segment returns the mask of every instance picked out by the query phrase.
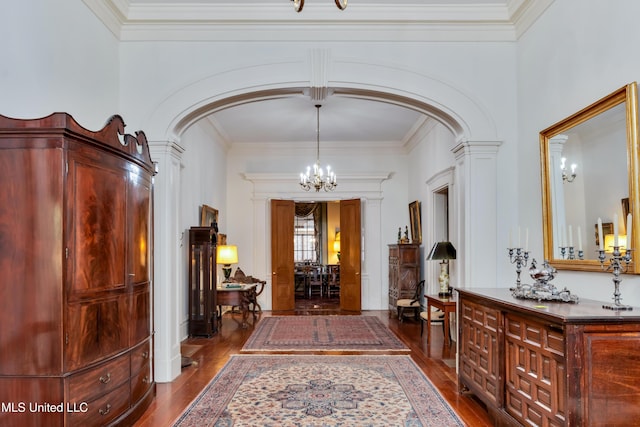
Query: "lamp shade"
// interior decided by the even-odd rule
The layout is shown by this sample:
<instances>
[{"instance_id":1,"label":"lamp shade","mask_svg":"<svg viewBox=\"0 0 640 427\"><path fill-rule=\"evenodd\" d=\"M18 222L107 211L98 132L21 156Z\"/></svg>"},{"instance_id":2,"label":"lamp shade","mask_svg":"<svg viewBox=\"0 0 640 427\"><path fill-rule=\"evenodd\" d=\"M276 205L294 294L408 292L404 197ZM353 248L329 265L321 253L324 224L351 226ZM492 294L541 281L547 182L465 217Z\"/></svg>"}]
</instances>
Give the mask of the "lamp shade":
<instances>
[{"instance_id":1,"label":"lamp shade","mask_svg":"<svg viewBox=\"0 0 640 427\"><path fill-rule=\"evenodd\" d=\"M334 252L340 252L340 242L339 240L335 240L333 244L333 248Z\"/></svg>"},{"instance_id":2,"label":"lamp shade","mask_svg":"<svg viewBox=\"0 0 640 427\"><path fill-rule=\"evenodd\" d=\"M219 264L233 264L238 263L238 259L237 246L233 245L221 245L217 247L216 262Z\"/></svg>"},{"instance_id":3,"label":"lamp shade","mask_svg":"<svg viewBox=\"0 0 640 427\"><path fill-rule=\"evenodd\" d=\"M429 260L443 260L456 259L456 250L452 244L448 242L439 242L435 243L431 250L426 259Z\"/></svg>"}]
</instances>

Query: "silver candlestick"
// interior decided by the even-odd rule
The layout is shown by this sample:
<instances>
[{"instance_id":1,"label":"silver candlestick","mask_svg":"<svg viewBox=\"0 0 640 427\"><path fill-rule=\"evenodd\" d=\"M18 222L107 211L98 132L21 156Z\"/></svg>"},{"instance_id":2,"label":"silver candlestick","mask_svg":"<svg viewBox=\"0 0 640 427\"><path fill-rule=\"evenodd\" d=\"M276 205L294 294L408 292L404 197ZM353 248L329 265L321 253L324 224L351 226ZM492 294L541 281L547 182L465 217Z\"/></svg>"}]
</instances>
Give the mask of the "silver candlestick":
<instances>
[{"instance_id":1,"label":"silver candlestick","mask_svg":"<svg viewBox=\"0 0 640 427\"><path fill-rule=\"evenodd\" d=\"M574 246L569 246L565 247L561 246L559 248L561 253L562 259L575 260L576 258L576 252ZM577 253L577 259L582 260L584 259L584 254L583 250L578 250ZM568 257L567 255L568 252ZM566 258L564 257L567 256Z\"/></svg>"},{"instance_id":2,"label":"silver candlestick","mask_svg":"<svg viewBox=\"0 0 640 427\"><path fill-rule=\"evenodd\" d=\"M619 287L621 281L620 274L627 272L628 268L632 261L631 253L632 249L626 249L623 256L620 250L620 246L613 246L613 252L610 257L609 264L605 270L605 262L606 256L604 250L598 250L598 258L601 264L603 270L612 271L613 275L614 291L613 304L604 304L602 307L606 309L615 310L632 310L632 306L625 305L621 303L621 293Z\"/></svg>"},{"instance_id":3,"label":"silver candlestick","mask_svg":"<svg viewBox=\"0 0 640 427\"><path fill-rule=\"evenodd\" d=\"M527 265L528 260L529 256L529 251L524 250L521 248L508 248L509 259L511 263L516 265L517 280L516 281L516 289L521 289L521 282L520 275L523 267Z\"/></svg>"}]
</instances>

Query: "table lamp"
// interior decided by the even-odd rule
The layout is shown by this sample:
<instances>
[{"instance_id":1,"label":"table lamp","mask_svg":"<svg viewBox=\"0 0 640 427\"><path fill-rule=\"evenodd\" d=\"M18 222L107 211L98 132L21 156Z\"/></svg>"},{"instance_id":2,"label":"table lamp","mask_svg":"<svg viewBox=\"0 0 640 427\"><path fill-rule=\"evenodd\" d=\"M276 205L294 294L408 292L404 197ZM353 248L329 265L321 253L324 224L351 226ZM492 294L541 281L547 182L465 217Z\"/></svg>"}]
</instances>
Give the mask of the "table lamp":
<instances>
[{"instance_id":1,"label":"table lamp","mask_svg":"<svg viewBox=\"0 0 640 427\"><path fill-rule=\"evenodd\" d=\"M429 260L441 260L440 267L441 265L441 270L439 278L440 287L439 296L450 296L449 287L449 267L448 263L450 259L456 259L456 250L450 242L436 242L432 248L426 259Z\"/></svg>"},{"instance_id":2,"label":"table lamp","mask_svg":"<svg viewBox=\"0 0 640 427\"><path fill-rule=\"evenodd\" d=\"M340 260L340 240L336 240L333 244L333 249L337 256L338 262L339 264Z\"/></svg>"},{"instance_id":3,"label":"table lamp","mask_svg":"<svg viewBox=\"0 0 640 427\"><path fill-rule=\"evenodd\" d=\"M217 264L223 264L222 270L225 278L223 282L230 282L231 269L231 264L238 263L237 246L233 245L217 245L216 260Z\"/></svg>"}]
</instances>

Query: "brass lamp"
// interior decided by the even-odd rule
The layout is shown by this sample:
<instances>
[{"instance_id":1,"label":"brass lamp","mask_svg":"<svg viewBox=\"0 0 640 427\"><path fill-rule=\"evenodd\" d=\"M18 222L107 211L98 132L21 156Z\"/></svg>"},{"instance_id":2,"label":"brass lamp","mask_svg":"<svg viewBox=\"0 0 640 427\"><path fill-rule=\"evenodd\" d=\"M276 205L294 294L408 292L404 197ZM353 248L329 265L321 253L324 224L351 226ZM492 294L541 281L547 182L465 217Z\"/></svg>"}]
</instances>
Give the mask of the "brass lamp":
<instances>
[{"instance_id":1,"label":"brass lamp","mask_svg":"<svg viewBox=\"0 0 640 427\"><path fill-rule=\"evenodd\" d=\"M440 287L439 296L450 296L449 285L449 259L456 259L456 250L450 242L436 242L432 248L426 259L429 260L441 260L440 267L441 265L441 270L439 278Z\"/></svg>"},{"instance_id":2,"label":"brass lamp","mask_svg":"<svg viewBox=\"0 0 640 427\"><path fill-rule=\"evenodd\" d=\"M237 246L233 245L221 245L217 246L216 259L217 264L223 264L222 269L225 277L224 282L230 282L231 269L231 264L238 263L238 259Z\"/></svg>"}]
</instances>

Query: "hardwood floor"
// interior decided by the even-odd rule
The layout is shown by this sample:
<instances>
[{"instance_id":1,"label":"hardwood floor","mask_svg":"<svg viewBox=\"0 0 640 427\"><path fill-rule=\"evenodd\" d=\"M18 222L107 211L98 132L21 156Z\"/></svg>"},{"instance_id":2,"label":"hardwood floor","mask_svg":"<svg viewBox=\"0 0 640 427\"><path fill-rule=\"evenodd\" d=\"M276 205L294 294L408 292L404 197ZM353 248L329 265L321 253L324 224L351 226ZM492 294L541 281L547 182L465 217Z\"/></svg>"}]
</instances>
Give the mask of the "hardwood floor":
<instances>
[{"instance_id":1,"label":"hardwood floor","mask_svg":"<svg viewBox=\"0 0 640 427\"><path fill-rule=\"evenodd\" d=\"M194 363L190 366L183 368L181 375L172 382L157 384L157 395L155 400L134 426L141 427L170 426L199 394L224 365L231 354L239 353L244 343L254 330L253 323L246 329L240 329L241 315L236 313L226 313L223 317L222 325L218 334L211 338L189 338L182 343L182 355L191 357ZM425 328L424 336L420 338L420 323L412 319L408 319L401 323L387 311L362 311L363 315L379 317L411 350L411 356L461 418L466 425L472 427L493 425L481 403L472 396L458 394L455 367L455 343L449 347L444 347L442 325L431 325L431 344L427 345ZM338 314L334 309L329 311L303 309L298 312L263 312L255 322L259 322L260 318L274 315L319 314Z\"/></svg>"}]
</instances>

